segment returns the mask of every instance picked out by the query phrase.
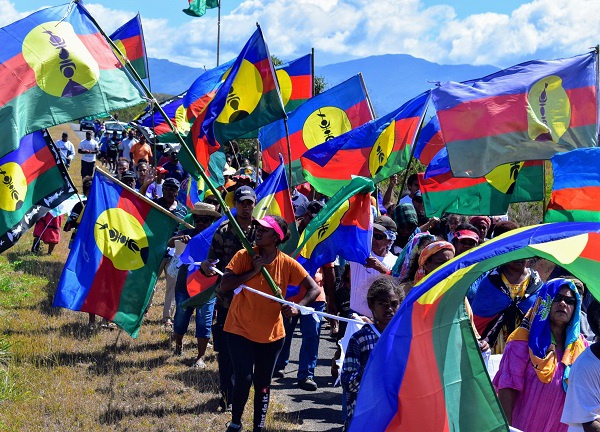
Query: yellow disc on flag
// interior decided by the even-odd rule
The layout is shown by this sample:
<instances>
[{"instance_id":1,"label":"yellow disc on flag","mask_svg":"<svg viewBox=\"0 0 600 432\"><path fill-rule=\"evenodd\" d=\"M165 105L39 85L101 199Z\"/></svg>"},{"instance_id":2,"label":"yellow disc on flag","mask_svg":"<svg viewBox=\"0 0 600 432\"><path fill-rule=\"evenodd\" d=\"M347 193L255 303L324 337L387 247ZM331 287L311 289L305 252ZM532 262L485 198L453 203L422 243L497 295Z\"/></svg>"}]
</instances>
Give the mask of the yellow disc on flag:
<instances>
[{"instance_id":1,"label":"yellow disc on flag","mask_svg":"<svg viewBox=\"0 0 600 432\"><path fill-rule=\"evenodd\" d=\"M175 125L178 131L184 135L188 133L190 129L190 124L187 117L187 112L186 108L181 104L177 109L175 113Z\"/></svg>"},{"instance_id":2,"label":"yellow disc on flag","mask_svg":"<svg viewBox=\"0 0 600 432\"><path fill-rule=\"evenodd\" d=\"M144 266L148 257L148 240L146 234L138 220L133 216L120 208L111 208L100 214L94 227L94 237L97 245L103 255L111 261L116 269L121 270L135 270Z\"/></svg>"},{"instance_id":3,"label":"yellow disc on flag","mask_svg":"<svg viewBox=\"0 0 600 432\"><path fill-rule=\"evenodd\" d=\"M217 122L222 123L232 123L243 119L247 117L255 110L261 99L263 94L263 84L261 75L255 65L244 59L241 64L240 68L231 86L227 97L225 106L217 118Z\"/></svg>"},{"instance_id":4,"label":"yellow disc on flag","mask_svg":"<svg viewBox=\"0 0 600 432\"><path fill-rule=\"evenodd\" d=\"M510 194L513 192L520 170L523 166L525 162L512 162L514 163L502 164L495 168L489 173L485 177L488 183L496 189L505 194Z\"/></svg>"},{"instance_id":5,"label":"yellow disc on flag","mask_svg":"<svg viewBox=\"0 0 600 432\"><path fill-rule=\"evenodd\" d=\"M27 191L27 180L22 170L20 165L14 162L8 162L0 166L0 210L12 212L18 210L22 207Z\"/></svg>"},{"instance_id":6,"label":"yellow disc on flag","mask_svg":"<svg viewBox=\"0 0 600 432\"><path fill-rule=\"evenodd\" d=\"M377 139L369 155L369 171L371 176L375 176L388 161L394 147L395 137L395 127L396 123L393 119L390 124L384 129Z\"/></svg>"},{"instance_id":7,"label":"yellow disc on flag","mask_svg":"<svg viewBox=\"0 0 600 432\"><path fill-rule=\"evenodd\" d=\"M98 64L92 55L78 37L70 23L66 22L51 21L37 26L30 31L24 39L22 47L23 57L35 74L38 87L43 91L53 96L60 97L74 97L84 93L96 85L100 75Z\"/></svg>"},{"instance_id":8,"label":"yellow disc on flag","mask_svg":"<svg viewBox=\"0 0 600 432\"><path fill-rule=\"evenodd\" d=\"M559 76L551 75L537 81L530 89L527 96L528 101L527 114L529 135L532 140L557 142L567 130L569 128L571 119L571 106L570 101L566 92L562 85L562 80Z\"/></svg>"},{"instance_id":9,"label":"yellow disc on flag","mask_svg":"<svg viewBox=\"0 0 600 432\"><path fill-rule=\"evenodd\" d=\"M281 210L278 203L273 194L269 194L258 202L255 207L253 211L253 216L258 219L262 219L266 215L274 215L281 216Z\"/></svg>"},{"instance_id":10,"label":"yellow disc on flag","mask_svg":"<svg viewBox=\"0 0 600 432\"><path fill-rule=\"evenodd\" d=\"M318 145L330 140L351 130L352 126L350 121L346 112L338 107L328 106L316 110L308 116L303 126L302 131L303 140L308 150Z\"/></svg>"},{"instance_id":11,"label":"yellow disc on flag","mask_svg":"<svg viewBox=\"0 0 600 432\"><path fill-rule=\"evenodd\" d=\"M280 89L282 99L284 107L288 103L291 97L293 87L291 79L288 73L284 69L276 70L276 74L278 81Z\"/></svg>"},{"instance_id":12,"label":"yellow disc on flag","mask_svg":"<svg viewBox=\"0 0 600 432\"><path fill-rule=\"evenodd\" d=\"M314 250L318 245L320 243L329 237L339 226L344 215L349 209L350 203L347 199L326 222L320 226L304 246L301 252L302 256L309 258ZM303 242L305 233L308 231L304 229L299 241L299 245Z\"/></svg>"}]
</instances>

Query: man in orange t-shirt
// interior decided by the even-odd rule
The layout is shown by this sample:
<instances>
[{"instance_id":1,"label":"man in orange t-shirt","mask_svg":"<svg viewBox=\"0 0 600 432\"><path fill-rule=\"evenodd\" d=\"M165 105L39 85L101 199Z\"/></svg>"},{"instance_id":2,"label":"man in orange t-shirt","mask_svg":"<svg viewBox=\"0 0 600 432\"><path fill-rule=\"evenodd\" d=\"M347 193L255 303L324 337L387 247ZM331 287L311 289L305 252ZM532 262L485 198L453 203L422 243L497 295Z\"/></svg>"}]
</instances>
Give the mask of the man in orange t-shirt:
<instances>
[{"instance_id":1,"label":"man in orange t-shirt","mask_svg":"<svg viewBox=\"0 0 600 432\"><path fill-rule=\"evenodd\" d=\"M131 148L131 152L132 160L136 166L140 159L146 159L150 164L153 155L151 148L146 142L146 138L142 135L140 138L139 142L135 143Z\"/></svg>"}]
</instances>

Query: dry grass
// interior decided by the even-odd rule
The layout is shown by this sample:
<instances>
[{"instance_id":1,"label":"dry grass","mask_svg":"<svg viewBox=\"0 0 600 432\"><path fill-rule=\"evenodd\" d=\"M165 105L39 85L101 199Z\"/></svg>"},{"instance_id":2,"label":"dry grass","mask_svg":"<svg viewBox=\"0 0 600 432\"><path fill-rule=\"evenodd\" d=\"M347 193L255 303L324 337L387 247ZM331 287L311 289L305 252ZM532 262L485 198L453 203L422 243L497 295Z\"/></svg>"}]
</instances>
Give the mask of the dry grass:
<instances>
[{"instance_id":1,"label":"dry grass","mask_svg":"<svg viewBox=\"0 0 600 432\"><path fill-rule=\"evenodd\" d=\"M134 431L185 431L189 430L222 431L231 415L218 412L218 374L215 355L209 348L207 355L207 369L199 370L191 368L195 358L194 321L184 340L184 357L173 357L170 336L161 325L164 278L159 279L153 305L136 341L120 330L104 330L89 337L87 330L87 314L51 308L52 301L60 273L68 255L68 235L64 236L52 256L34 256L29 253L32 239L30 231L15 247L0 256L0 431L78 431L82 430L105 431L121 430ZM296 419L290 419L274 392L267 427L271 431L300 430ZM80 187L79 160L77 156L70 170L76 185ZM246 407L244 425L251 425L252 395ZM59 137L65 126L52 129L53 138ZM74 134L69 133L72 143L79 144Z\"/></svg>"}]
</instances>

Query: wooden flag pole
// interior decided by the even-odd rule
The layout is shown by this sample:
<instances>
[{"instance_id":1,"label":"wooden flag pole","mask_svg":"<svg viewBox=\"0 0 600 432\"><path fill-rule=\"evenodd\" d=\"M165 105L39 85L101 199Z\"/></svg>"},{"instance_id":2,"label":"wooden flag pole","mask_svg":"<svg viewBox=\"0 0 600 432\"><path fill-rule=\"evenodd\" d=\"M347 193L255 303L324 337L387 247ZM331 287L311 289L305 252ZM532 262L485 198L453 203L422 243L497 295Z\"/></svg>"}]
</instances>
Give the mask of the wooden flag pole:
<instances>
[{"instance_id":1,"label":"wooden flag pole","mask_svg":"<svg viewBox=\"0 0 600 432\"><path fill-rule=\"evenodd\" d=\"M364 81L364 79L362 73L359 73L359 74L361 85L365 93L367 102L373 119L377 118L370 97L368 90Z\"/></svg>"},{"instance_id":2,"label":"wooden flag pole","mask_svg":"<svg viewBox=\"0 0 600 432\"><path fill-rule=\"evenodd\" d=\"M293 180L292 176L293 172L292 167L292 156L288 124L287 119L287 115L284 119L284 123L286 135L287 150L288 158L288 164L289 182L289 186L291 190L293 187L293 183L292 185Z\"/></svg>"},{"instance_id":3,"label":"wooden flag pole","mask_svg":"<svg viewBox=\"0 0 600 432\"><path fill-rule=\"evenodd\" d=\"M220 63L220 38L221 18L221 0L218 0L218 16L217 37L217 53L216 66L218 67Z\"/></svg>"},{"instance_id":4,"label":"wooden flag pole","mask_svg":"<svg viewBox=\"0 0 600 432\"><path fill-rule=\"evenodd\" d=\"M243 246L252 257L255 253L229 208L224 201L219 191L213 184L193 153L188 147L183 139L161 106L157 104L155 99L128 60L124 65L126 69L135 80L149 100L155 103L156 108L161 114L168 125L177 138L181 146L181 149L187 153L195 167L198 173L218 201ZM265 267L261 267L261 273L265 278L272 290L275 296L283 298L281 290L277 286ZM112 48L122 56L118 48L106 34L86 8L81 5L88 17L97 28Z\"/></svg>"}]
</instances>

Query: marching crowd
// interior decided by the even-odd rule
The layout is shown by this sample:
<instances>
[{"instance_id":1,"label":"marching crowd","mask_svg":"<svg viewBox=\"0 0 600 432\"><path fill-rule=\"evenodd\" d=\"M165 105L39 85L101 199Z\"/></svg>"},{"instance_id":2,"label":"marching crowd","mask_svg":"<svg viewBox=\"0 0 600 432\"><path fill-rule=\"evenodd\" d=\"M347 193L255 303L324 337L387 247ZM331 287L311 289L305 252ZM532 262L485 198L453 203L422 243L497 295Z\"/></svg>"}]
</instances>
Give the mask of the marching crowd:
<instances>
[{"instance_id":1,"label":"marching crowd","mask_svg":"<svg viewBox=\"0 0 600 432\"><path fill-rule=\"evenodd\" d=\"M287 286L301 287L288 301L345 318L359 319L363 327L329 319L330 336L340 342L352 326L347 347L340 343L330 373L340 380L343 391L342 419L346 430L350 426L362 377L371 351L412 287L445 262L519 226L505 217L447 215L442 219L426 217L417 175L408 176L407 193L396 202L394 192L399 179L393 175L381 199L372 198L373 228L371 256L363 263L347 262L341 257L323 266L312 276L296 261L277 248L290 237L286 221L273 214L259 220L252 217L257 201L254 189L261 180L257 170L235 154L229 156L224 172L223 200L236 210L234 218L255 251L254 257L245 250L229 220L217 227L207 258L199 268L204 276L218 278L217 296L196 310L180 306L190 298L186 286L187 266L178 262L179 248L222 216L219 201L209 192L189 212L178 197L187 176L174 149L155 156L143 136L130 132L104 134L98 143L89 131L77 149L82 159L83 195L89 194L94 167L99 161L115 173L115 177L182 219L190 221L194 227L174 233L160 269L167 276L162 323L172 331L176 357L182 355L183 341L194 312L197 355L194 368L206 368L205 356L211 337L219 368L220 408L232 414L227 432L242 430L241 418L253 385L254 389L253 431L262 431L269 406L271 381L282 377L289 362L293 331L299 325L301 334L297 378L298 387L306 391L318 391L315 376L323 320L301 314L298 308L278 303L237 287L244 285L266 293L272 292L260 268L265 267L285 297ZM600 332L600 306L583 283L557 266L549 276L542 277L535 269L535 261L524 259L503 264L480 277L469 289L464 305L484 359L491 354L503 354L493 385L510 426L522 431L600 431L600 344L594 343ZM305 183L293 189L292 202L300 234L325 205L325 198ZM75 230L84 205L75 206L62 229L62 220L41 220L35 230L33 251L38 251L40 240L54 246L60 239L60 230ZM57 146L67 167L76 154L66 132ZM90 316L89 326L94 329L96 317Z\"/></svg>"}]
</instances>

